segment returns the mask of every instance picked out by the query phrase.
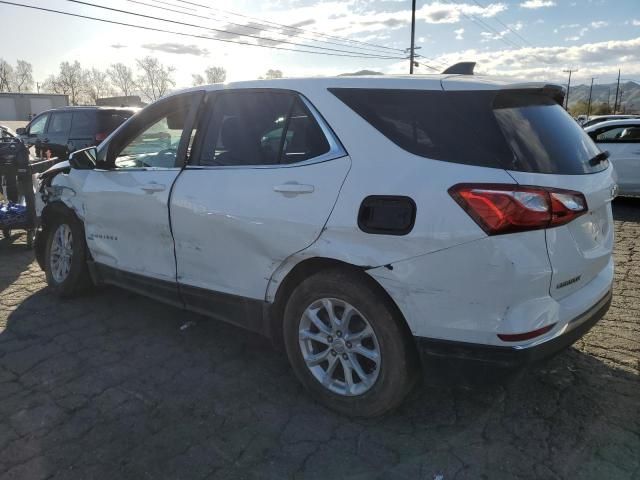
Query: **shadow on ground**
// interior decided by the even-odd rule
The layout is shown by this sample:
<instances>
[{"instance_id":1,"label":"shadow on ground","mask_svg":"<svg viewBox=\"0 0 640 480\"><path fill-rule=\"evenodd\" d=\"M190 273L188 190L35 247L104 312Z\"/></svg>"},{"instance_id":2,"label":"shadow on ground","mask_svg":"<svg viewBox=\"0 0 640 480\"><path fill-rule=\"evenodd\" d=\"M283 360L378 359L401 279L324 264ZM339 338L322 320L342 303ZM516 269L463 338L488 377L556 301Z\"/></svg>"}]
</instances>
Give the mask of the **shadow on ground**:
<instances>
[{"instance_id":1,"label":"shadow on ground","mask_svg":"<svg viewBox=\"0 0 640 480\"><path fill-rule=\"evenodd\" d=\"M447 478L631 478L639 473L640 421L638 376L611 366L573 349L538 369L523 372L509 381L466 388L451 384L424 385L396 413L372 421L343 418L317 405L297 384L283 355L273 350L261 337L115 289L62 303L43 290L25 299L11 315L5 331L0 334L0 468L10 478L152 478L383 478L430 479L439 473ZM179 327L192 320L195 325L183 331Z\"/></svg>"}]
</instances>

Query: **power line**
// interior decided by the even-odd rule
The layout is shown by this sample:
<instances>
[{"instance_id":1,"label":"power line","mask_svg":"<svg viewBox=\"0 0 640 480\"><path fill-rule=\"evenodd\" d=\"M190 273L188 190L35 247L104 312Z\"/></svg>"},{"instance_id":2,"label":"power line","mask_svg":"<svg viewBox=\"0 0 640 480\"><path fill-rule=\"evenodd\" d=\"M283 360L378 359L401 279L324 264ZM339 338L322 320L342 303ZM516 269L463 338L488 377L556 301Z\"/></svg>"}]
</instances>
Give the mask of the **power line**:
<instances>
[{"instance_id":1,"label":"power line","mask_svg":"<svg viewBox=\"0 0 640 480\"><path fill-rule=\"evenodd\" d=\"M68 2L92 7L110 11L163 22L221 33L251 38L261 41L267 41L279 44L288 44L300 47L320 49L335 52L362 55L371 58L390 58L376 55L353 51L343 50L327 47L319 47L314 45L299 43L281 39L273 39L251 34L245 33L232 32L227 30L204 26L175 20L171 20L146 14L138 13L91 3L80 0L65 0Z\"/></svg>"},{"instance_id":2,"label":"power line","mask_svg":"<svg viewBox=\"0 0 640 480\"><path fill-rule=\"evenodd\" d=\"M198 38L213 41L243 45L255 47L271 49L301 53L352 58L387 59L397 60L404 59L403 57L373 57L369 55L356 55L326 52L322 51L305 50L271 45L265 45L235 40L224 39L211 37L189 33L181 32L158 28L132 24L124 22L95 17L52 9L2 0L0 0L1 4L41 11L90 20L122 26L157 32L164 33L193 38Z\"/></svg>"},{"instance_id":3,"label":"power line","mask_svg":"<svg viewBox=\"0 0 640 480\"><path fill-rule=\"evenodd\" d=\"M393 51L402 52L403 50L401 49L375 44L332 35L326 34L309 29L303 29L299 27L291 26L254 17L231 11L213 7L185 0L174 0L178 2L203 8L212 11L217 11L244 18L254 21L283 28L296 30L298 31L311 33L323 37L346 41L347 42L362 44Z\"/></svg>"},{"instance_id":4,"label":"power line","mask_svg":"<svg viewBox=\"0 0 640 480\"><path fill-rule=\"evenodd\" d=\"M187 12L152 4L138 0L124 0L130 3L137 4L163 10L186 15L207 20L224 21L229 25L235 26L251 30L262 31L265 29L258 26L236 23L225 20L220 20L214 17L210 16L199 15L195 13ZM312 38L304 37L297 35L290 35L300 38L320 43L330 44L348 48L357 48L362 50L366 50L374 52L378 54L382 54L378 48L352 46L345 43L334 42L326 40L320 40ZM178 8L189 8L179 6L166 2L160 2L156 0L156 2L172 6ZM282 35L289 36L284 33L276 32Z\"/></svg>"}]
</instances>

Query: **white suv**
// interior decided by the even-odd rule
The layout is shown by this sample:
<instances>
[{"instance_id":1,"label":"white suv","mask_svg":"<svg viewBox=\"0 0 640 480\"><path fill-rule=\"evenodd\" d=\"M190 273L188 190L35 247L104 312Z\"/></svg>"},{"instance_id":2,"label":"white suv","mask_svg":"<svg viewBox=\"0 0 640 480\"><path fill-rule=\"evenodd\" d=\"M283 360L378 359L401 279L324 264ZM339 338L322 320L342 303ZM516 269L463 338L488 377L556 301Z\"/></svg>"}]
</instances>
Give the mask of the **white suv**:
<instances>
[{"instance_id":1,"label":"white suv","mask_svg":"<svg viewBox=\"0 0 640 480\"><path fill-rule=\"evenodd\" d=\"M561 107L562 87L540 84L507 84L485 78L451 75L415 78L399 77L297 79L227 84L182 91L154 103L127 121L96 149L86 149L42 178L43 228L38 236L37 255L51 288L64 297L94 284L115 284L190 310L234 323L283 342L295 374L320 402L349 415L379 415L400 403L418 378L420 353L477 359L501 365L519 363L546 356L570 345L604 315L611 301L613 226L610 202L616 191L611 166L591 140Z\"/></svg>"}]
</instances>

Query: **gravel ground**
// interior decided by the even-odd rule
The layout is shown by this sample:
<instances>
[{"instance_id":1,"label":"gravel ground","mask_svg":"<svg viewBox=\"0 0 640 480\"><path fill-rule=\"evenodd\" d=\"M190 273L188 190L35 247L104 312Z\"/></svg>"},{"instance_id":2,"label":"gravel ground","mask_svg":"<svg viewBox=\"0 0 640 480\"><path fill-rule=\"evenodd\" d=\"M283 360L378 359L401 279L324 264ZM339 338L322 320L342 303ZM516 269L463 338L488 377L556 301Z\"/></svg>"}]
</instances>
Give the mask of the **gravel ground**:
<instances>
[{"instance_id":1,"label":"gravel ground","mask_svg":"<svg viewBox=\"0 0 640 480\"><path fill-rule=\"evenodd\" d=\"M58 301L46 291L43 275L24 246L22 237L0 242L0 478L5 479L156 479L317 478L470 479L531 478L640 479L640 201L622 200L615 203L617 272L613 305L606 317L581 342L542 366L499 381L471 382L454 374L427 382L395 413L375 420L353 420L339 416L316 404L297 384L284 357L259 337L236 328L181 311L111 287L73 301ZM190 320L197 323L183 331L179 327Z\"/></svg>"}]
</instances>

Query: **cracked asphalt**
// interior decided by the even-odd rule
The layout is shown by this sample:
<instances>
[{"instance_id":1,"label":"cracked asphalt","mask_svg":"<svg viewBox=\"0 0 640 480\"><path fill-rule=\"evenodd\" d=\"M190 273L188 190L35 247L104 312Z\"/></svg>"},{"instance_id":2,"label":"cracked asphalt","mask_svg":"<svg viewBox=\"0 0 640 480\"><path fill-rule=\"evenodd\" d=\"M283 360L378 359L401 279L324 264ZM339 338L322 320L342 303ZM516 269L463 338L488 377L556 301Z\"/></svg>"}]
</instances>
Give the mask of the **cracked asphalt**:
<instances>
[{"instance_id":1,"label":"cracked asphalt","mask_svg":"<svg viewBox=\"0 0 640 480\"><path fill-rule=\"evenodd\" d=\"M474 381L461 374L434 375L395 413L374 420L355 420L338 416L315 403L296 382L283 353L277 352L262 338L234 327L175 309L112 287L79 299L59 301L47 291L43 277L20 235L0 243L0 479L264 479L304 478L481 479L521 478L640 479L640 201L618 200L614 206L617 235L615 252L617 267L613 306L604 319L573 348L537 368L498 380L489 370ZM179 327L190 320L196 324L182 331Z\"/></svg>"}]
</instances>

